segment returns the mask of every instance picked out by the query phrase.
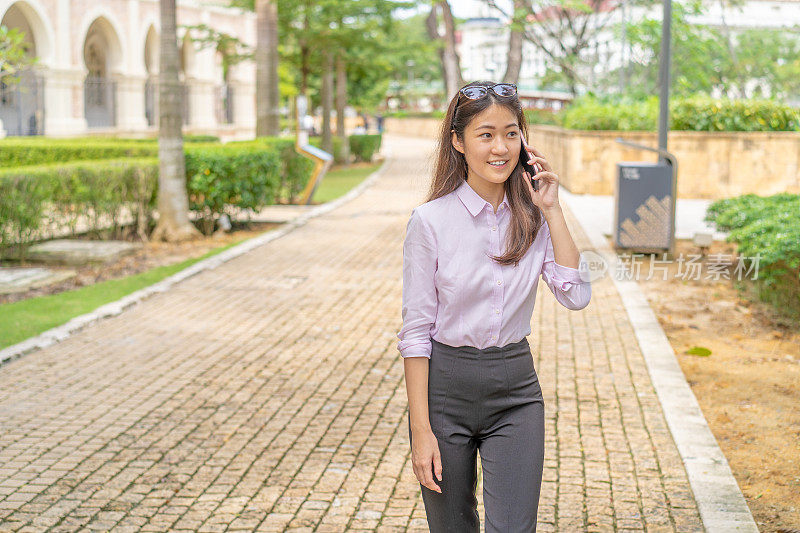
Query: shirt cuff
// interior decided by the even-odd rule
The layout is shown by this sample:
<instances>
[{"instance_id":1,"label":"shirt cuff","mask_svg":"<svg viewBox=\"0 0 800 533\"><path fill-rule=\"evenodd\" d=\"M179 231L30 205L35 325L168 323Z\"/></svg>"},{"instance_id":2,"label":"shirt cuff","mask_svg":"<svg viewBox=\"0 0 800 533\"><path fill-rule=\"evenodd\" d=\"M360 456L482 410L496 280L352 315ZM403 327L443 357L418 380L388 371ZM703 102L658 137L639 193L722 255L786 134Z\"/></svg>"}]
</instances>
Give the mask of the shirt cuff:
<instances>
[{"instance_id":1,"label":"shirt cuff","mask_svg":"<svg viewBox=\"0 0 800 533\"><path fill-rule=\"evenodd\" d=\"M554 261L553 262L553 277L552 281L563 290L567 290L571 284L576 284L587 283L589 280L583 280L580 276L580 272L578 269L561 265Z\"/></svg>"},{"instance_id":2,"label":"shirt cuff","mask_svg":"<svg viewBox=\"0 0 800 533\"><path fill-rule=\"evenodd\" d=\"M432 347L430 338L426 341L410 341L412 342L402 341L398 346L398 350L403 358L412 357L423 357L430 358L430 354Z\"/></svg>"}]
</instances>

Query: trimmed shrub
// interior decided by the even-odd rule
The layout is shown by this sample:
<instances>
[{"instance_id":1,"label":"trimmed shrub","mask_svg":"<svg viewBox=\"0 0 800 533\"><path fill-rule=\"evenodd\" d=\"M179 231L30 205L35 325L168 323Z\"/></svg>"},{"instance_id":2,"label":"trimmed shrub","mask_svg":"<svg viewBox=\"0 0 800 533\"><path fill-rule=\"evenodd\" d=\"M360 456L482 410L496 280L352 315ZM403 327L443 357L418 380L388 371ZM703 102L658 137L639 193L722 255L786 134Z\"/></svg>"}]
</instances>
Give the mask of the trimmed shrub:
<instances>
[{"instance_id":1,"label":"trimmed shrub","mask_svg":"<svg viewBox=\"0 0 800 533\"><path fill-rule=\"evenodd\" d=\"M74 234L80 216L89 216L90 231L99 231L101 217L110 216L114 230L118 229L123 207L128 206L137 217L150 214L154 206L157 184L158 160L151 158L70 162L66 163L22 167L0 171L0 257L11 245L22 245L19 254L23 259L27 244L46 236L49 227L48 221L59 220L57 227L69 227Z\"/></svg>"},{"instance_id":2,"label":"trimmed shrub","mask_svg":"<svg viewBox=\"0 0 800 533\"><path fill-rule=\"evenodd\" d=\"M89 231L99 235L103 219L110 218L116 233L122 212L127 205L132 209L139 227L148 228L156 204L158 180L158 148L155 140L116 140L88 138L84 139L7 139L0 142L0 161L6 168L0 169L0 258L13 246L19 246L21 258L30 243L49 236L54 229L66 229L74 235L79 219L88 216ZM191 209L201 214L203 232L212 232L216 217L235 208L255 211L284 199L292 201L308 182L314 163L296 152L292 138L267 137L252 141L222 144L211 142L185 143L187 186ZM96 160L74 159L92 157Z\"/></svg>"},{"instance_id":3,"label":"trimmed shrub","mask_svg":"<svg viewBox=\"0 0 800 533\"><path fill-rule=\"evenodd\" d=\"M524 109L523 111L526 120L529 126L534 126L543 124L554 125L561 125L561 116L558 112L548 109L529 108L531 109Z\"/></svg>"},{"instance_id":4,"label":"trimmed shrub","mask_svg":"<svg viewBox=\"0 0 800 533\"><path fill-rule=\"evenodd\" d=\"M260 137L252 141L228 142L226 146L251 145L264 149L276 150L280 158L280 185L276 193L274 203L278 203L285 199L290 203L294 203L297 196L307 185L314 167L313 161L297 152L295 148L295 140L292 138L271 136L273 137Z\"/></svg>"},{"instance_id":5,"label":"trimmed shrub","mask_svg":"<svg viewBox=\"0 0 800 533\"><path fill-rule=\"evenodd\" d=\"M208 234L213 232L216 217L232 208L256 211L272 203L280 187L280 157L277 151L268 149L255 145L197 145L187 146L186 157L187 188L191 209L201 214L203 222L203 233Z\"/></svg>"},{"instance_id":6,"label":"trimmed shrub","mask_svg":"<svg viewBox=\"0 0 800 533\"><path fill-rule=\"evenodd\" d=\"M156 157L158 153L157 143L147 142L82 139L77 140L69 139L32 139L8 138L0 141L0 168L4 168L55 163L62 163L68 161L152 157Z\"/></svg>"},{"instance_id":7,"label":"trimmed shrub","mask_svg":"<svg viewBox=\"0 0 800 533\"><path fill-rule=\"evenodd\" d=\"M343 147L342 139L336 136L332 136L334 164L346 164L349 162L345 159L342 147ZM313 146L322 149L322 138L318 135L313 137L309 137L309 143Z\"/></svg>"},{"instance_id":8,"label":"trimmed shrub","mask_svg":"<svg viewBox=\"0 0 800 533\"><path fill-rule=\"evenodd\" d=\"M800 110L771 100L741 100L715 99L699 96L679 101L679 105L670 106L670 111L672 128L678 130L707 131L800 131Z\"/></svg>"},{"instance_id":9,"label":"trimmed shrub","mask_svg":"<svg viewBox=\"0 0 800 533\"><path fill-rule=\"evenodd\" d=\"M727 241L736 243L739 254L748 257L759 257L758 277L754 284L758 298L773 305L779 312L800 321L800 216L800 195L782 193L764 198L753 194L716 201L709 206L705 220L714 224L719 230L729 232Z\"/></svg>"},{"instance_id":10,"label":"trimmed shrub","mask_svg":"<svg viewBox=\"0 0 800 533\"><path fill-rule=\"evenodd\" d=\"M602 100L587 96L575 100L560 113L561 125L566 128L580 130L652 131L657 128L658 102L656 98L652 98L646 101L637 101L627 99L615 102Z\"/></svg>"},{"instance_id":11,"label":"trimmed shrub","mask_svg":"<svg viewBox=\"0 0 800 533\"><path fill-rule=\"evenodd\" d=\"M205 135L198 134L194 135L183 135L183 143L206 143L210 142L219 143L221 139L217 136L211 135Z\"/></svg>"},{"instance_id":12,"label":"trimmed shrub","mask_svg":"<svg viewBox=\"0 0 800 533\"><path fill-rule=\"evenodd\" d=\"M373 154L380 149L382 139L382 135L378 134L366 134L362 135L351 135L349 138L351 155L353 154L355 161L364 161L368 162L372 160Z\"/></svg>"},{"instance_id":13,"label":"trimmed shrub","mask_svg":"<svg viewBox=\"0 0 800 533\"><path fill-rule=\"evenodd\" d=\"M800 131L800 110L769 100L739 100L715 99L704 96L670 100L670 130L679 131ZM561 125L566 128L582 130L651 131L657 130L658 114L658 98L654 96L644 101L625 98L598 98L590 95L578 98L561 112Z\"/></svg>"},{"instance_id":14,"label":"trimmed shrub","mask_svg":"<svg viewBox=\"0 0 800 533\"><path fill-rule=\"evenodd\" d=\"M433 118L442 119L446 116L446 112L442 110L437 109L429 112L400 110L387 112L382 115L386 118Z\"/></svg>"}]
</instances>

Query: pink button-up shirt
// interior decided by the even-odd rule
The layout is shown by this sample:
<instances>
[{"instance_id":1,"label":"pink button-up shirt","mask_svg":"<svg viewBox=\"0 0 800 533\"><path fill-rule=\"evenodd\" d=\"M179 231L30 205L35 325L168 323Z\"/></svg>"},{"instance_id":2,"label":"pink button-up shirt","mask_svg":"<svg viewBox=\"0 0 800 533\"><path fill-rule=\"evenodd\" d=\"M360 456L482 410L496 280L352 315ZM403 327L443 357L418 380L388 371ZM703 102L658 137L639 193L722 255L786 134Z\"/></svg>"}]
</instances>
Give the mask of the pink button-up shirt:
<instances>
[{"instance_id":1,"label":"pink button-up shirt","mask_svg":"<svg viewBox=\"0 0 800 533\"><path fill-rule=\"evenodd\" d=\"M506 194L496 214L491 204L478 195L466 181L453 192L419 206L412 211L407 227L403 250L402 329L397 333L399 351L403 357L431 357L431 338L451 346L473 346L481 349L518 342L531 333L531 321L540 274L560 304L569 309L578 310L588 305L591 297L591 282L582 280L578 270L555 263L549 227L546 221L517 267L499 265L487 255L502 255L510 219L510 212Z\"/></svg>"}]
</instances>

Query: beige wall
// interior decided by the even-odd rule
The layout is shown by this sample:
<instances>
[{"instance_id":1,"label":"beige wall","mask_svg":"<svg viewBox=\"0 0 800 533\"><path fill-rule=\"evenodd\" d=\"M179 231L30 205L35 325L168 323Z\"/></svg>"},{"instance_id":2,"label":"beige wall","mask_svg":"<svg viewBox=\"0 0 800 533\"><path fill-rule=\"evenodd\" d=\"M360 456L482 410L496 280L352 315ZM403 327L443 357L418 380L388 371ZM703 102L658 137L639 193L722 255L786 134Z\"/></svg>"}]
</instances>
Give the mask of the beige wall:
<instances>
[{"instance_id":1,"label":"beige wall","mask_svg":"<svg viewBox=\"0 0 800 533\"><path fill-rule=\"evenodd\" d=\"M752 193L764 196L782 192L800 193L800 132L699 132L673 131L668 134L668 148L678 159L678 197L716 199ZM656 162L656 153L630 148L615 142L616 137L653 147L657 146L657 133L644 132L586 131L564 129L552 126L538 125L531 128L532 133L529 141L549 160L564 186L572 193L585 194L613 195L617 172L616 163L633 161ZM386 119L386 132L435 138L442 121L431 119Z\"/></svg>"}]
</instances>

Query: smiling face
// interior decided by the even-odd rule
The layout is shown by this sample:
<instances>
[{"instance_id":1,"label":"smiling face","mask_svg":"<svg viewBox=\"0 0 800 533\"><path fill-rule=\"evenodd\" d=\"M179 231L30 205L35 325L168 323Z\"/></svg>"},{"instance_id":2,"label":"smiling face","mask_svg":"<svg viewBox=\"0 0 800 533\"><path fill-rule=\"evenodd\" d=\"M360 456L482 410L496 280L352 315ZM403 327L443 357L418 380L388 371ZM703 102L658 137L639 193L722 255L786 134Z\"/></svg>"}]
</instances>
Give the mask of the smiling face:
<instances>
[{"instance_id":1,"label":"smiling face","mask_svg":"<svg viewBox=\"0 0 800 533\"><path fill-rule=\"evenodd\" d=\"M452 132L452 142L455 149L464 154L468 169L468 178L498 184L505 182L517 165L521 149L520 130L516 115L508 108L496 103L474 116L465 129L463 142Z\"/></svg>"}]
</instances>

